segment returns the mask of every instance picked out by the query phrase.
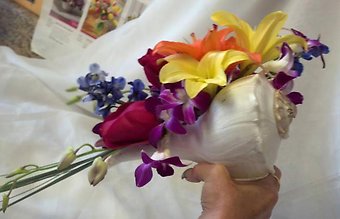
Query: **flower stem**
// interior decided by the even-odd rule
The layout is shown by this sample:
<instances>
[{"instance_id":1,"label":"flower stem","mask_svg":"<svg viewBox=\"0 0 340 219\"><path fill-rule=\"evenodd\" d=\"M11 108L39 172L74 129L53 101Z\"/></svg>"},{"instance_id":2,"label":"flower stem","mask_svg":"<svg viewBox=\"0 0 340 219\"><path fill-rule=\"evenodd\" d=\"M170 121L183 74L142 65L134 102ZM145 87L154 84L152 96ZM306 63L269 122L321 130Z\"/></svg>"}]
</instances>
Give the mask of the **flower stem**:
<instances>
[{"instance_id":1,"label":"flower stem","mask_svg":"<svg viewBox=\"0 0 340 219\"><path fill-rule=\"evenodd\" d=\"M43 173L24 179L23 178L27 177L27 176L37 172L44 171L50 169L55 168L58 166L58 162L52 165L48 165L41 167L40 167L20 176L10 181L9 181L0 187L0 192L4 192L10 190L11 187L14 182L16 182L16 184L14 188L17 188L25 186L51 177L57 174L74 168L82 164L92 160L92 161L97 157L103 155L109 154L113 152L113 150L105 150L101 149L99 150L95 150L83 153L77 157L81 157L96 152L104 152L100 154L86 159L73 164L63 170L51 170L47 172Z\"/></svg>"},{"instance_id":2,"label":"flower stem","mask_svg":"<svg viewBox=\"0 0 340 219\"><path fill-rule=\"evenodd\" d=\"M85 169L90 166L91 166L92 162L87 162L87 163L59 177L53 181L38 189L33 192L32 192L9 204L8 207L9 207L19 202L24 200L37 193L44 190L53 185L75 174ZM1 208L0 210L2 210Z\"/></svg>"},{"instance_id":3,"label":"flower stem","mask_svg":"<svg viewBox=\"0 0 340 219\"><path fill-rule=\"evenodd\" d=\"M18 188L32 184L42 180L49 179L35 187L22 192L11 197L11 199L22 195L32 191L32 192L24 196L9 204L6 208L15 204L53 185L91 166L93 162L97 157L101 157L104 159L113 154L116 150L99 149L95 149L84 153L76 157L80 157L88 155L94 153L102 152L91 157L70 165L70 166L62 170L54 169L48 171L28 178L22 179L28 175L39 171L46 170L57 167L58 163L54 165L47 165L43 167L38 167L32 170L28 173L20 176L8 182L0 187L0 192L4 192L9 191L9 195L14 189Z\"/></svg>"}]
</instances>

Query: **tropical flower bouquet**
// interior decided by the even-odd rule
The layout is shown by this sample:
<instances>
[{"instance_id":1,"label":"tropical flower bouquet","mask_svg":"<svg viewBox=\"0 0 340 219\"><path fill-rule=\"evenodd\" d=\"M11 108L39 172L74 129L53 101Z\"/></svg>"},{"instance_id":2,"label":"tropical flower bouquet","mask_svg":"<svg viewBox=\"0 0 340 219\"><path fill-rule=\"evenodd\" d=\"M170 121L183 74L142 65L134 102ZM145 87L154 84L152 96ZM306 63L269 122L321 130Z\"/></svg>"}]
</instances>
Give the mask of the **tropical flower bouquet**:
<instances>
[{"instance_id":1,"label":"tropical flower bouquet","mask_svg":"<svg viewBox=\"0 0 340 219\"><path fill-rule=\"evenodd\" d=\"M95 24L95 32L99 35L112 30L116 28L118 26L118 22L122 13L125 4L125 0L92 0L90 5L89 12L96 19Z\"/></svg>"},{"instance_id":2,"label":"tropical flower bouquet","mask_svg":"<svg viewBox=\"0 0 340 219\"><path fill-rule=\"evenodd\" d=\"M192 43L161 41L138 60L144 69L149 85L145 85L140 79L128 82L122 77L112 77L107 80L108 73L100 69L98 64L90 65L89 73L78 79L78 86L67 91L81 91L85 93L74 98L69 103L94 101L96 115L103 116L103 121L93 127L92 131L101 137L95 144L85 144L77 148L68 148L61 161L44 166L26 165L4 175L8 179L0 188L3 195L2 210L39 192L85 169L89 168L88 179L93 187L104 178L109 166L126 161L139 159L141 163L135 169L135 183L139 188L145 185L153 178L153 168L163 177L174 175L174 167L183 167L193 162L212 162L225 164L233 177L237 180L254 180L264 177L274 171L273 166L276 159L281 139L287 137L290 124L297 112L296 105L301 104L304 98L299 92L293 91L294 80L302 75L303 65L301 61L320 57L325 68L323 55L329 53L329 48L317 39L311 39L298 30L283 28L287 15L279 11L267 15L255 29L241 19L226 11L217 11L211 17L216 24L201 40L192 34ZM21 193L13 194L19 188L25 188L34 183L34 187L30 187Z\"/></svg>"}]
</instances>

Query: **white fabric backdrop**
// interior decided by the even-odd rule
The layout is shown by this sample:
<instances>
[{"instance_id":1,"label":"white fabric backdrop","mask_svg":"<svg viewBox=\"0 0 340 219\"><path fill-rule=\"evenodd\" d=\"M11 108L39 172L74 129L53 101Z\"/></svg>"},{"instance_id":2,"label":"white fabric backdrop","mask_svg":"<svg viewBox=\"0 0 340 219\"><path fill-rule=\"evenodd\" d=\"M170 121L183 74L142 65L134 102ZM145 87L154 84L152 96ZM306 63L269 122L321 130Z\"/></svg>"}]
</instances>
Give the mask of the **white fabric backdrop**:
<instances>
[{"instance_id":1,"label":"white fabric backdrop","mask_svg":"<svg viewBox=\"0 0 340 219\"><path fill-rule=\"evenodd\" d=\"M99 120L92 118L83 108L66 106L64 89L74 84L76 78L87 72L88 65L94 62L99 63L104 69L117 75L124 75L130 79L142 76L142 70L136 60L160 40L179 40L188 39L191 31L202 37L211 26L210 15L215 10L226 9L249 21L252 25L256 25L267 13L281 9L290 15L286 27L294 27L313 37L322 34L322 41L329 45L332 52L326 58L327 68L322 70L320 60L306 64L304 75L296 84L296 89L304 94L305 102L298 110L298 115L291 128L290 138L282 143L277 165L281 168L283 175L279 202L273 213L274 219L306 218L310 219L329 218L340 218L340 210L338 206L340 199L340 87L339 62L337 56L340 46L340 17L339 13L340 1L336 0L321 1L317 0L281 1L256 0L242 1L213 0L209 1L186 0L159 0L153 2L141 17L121 28L102 37L84 51L76 51L54 60L34 60L17 56L8 48L0 47L0 172L5 172L27 163L45 164L59 159L67 145L77 146L86 142L94 143L97 138L90 130ZM89 186L85 172L11 208L0 218L30 218L34 219L53 218L75 219L98 218L197 218L200 213L200 198L201 184L191 184L180 179L181 169L171 178L155 177L149 185L141 189L135 187L133 173L138 161L112 167L104 181L94 188Z\"/></svg>"}]
</instances>

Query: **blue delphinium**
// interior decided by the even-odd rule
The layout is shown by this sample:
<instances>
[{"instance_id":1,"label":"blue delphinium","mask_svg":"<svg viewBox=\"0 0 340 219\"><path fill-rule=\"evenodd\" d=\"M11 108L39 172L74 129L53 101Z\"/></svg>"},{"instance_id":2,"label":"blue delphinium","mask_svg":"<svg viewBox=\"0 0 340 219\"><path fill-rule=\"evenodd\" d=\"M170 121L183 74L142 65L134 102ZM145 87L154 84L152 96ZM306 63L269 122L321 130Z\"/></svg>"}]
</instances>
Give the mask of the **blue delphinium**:
<instances>
[{"instance_id":1,"label":"blue delphinium","mask_svg":"<svg viewBox=\"0 0 340 219\"><path fill-rule=\"evenodd\" d=\"M106 76L108 76L108 72L107 74L106 72L101 70L99 65L95 63L93 65L92 63L89 67L90 72L84 77L84 76L78 78L77 82L79 85L79 89L84 91L87 92L91 89L92 86L99 85L100 83L105 81Z\"/></svg>"},{"instance_id":2,"label":"blue delphinium","mask_svg":"<svg viewBox=\"0 0 340 219\"><path fill-rule=\"evenodd\" d=\"M129 101L137 101L147 99L145 98L149 95L145 92L144 93L145 86L143 82L139 79L137 79L127 84L131 85L130 94L128 96Z\"/></svg>"},{"instance_id":3,"label":"blue delphinium","mask_svg":"<svg viewBox=\"0 0 340 219\"><path fill-rule=\"evenodd\" d=\"M300 76L301 76L302 73L304 68L302 63L300 61L299 57L294 57L294 63L292 69L293 70L297 72L299 77Z\"/></svg>"},{"instance_id":4,"label":"blue delphinium","mask_svg":"<svg viewBox=\"0 0 340 219\"><path fill-rule=\"evenodd\" d=\"M121 99L124 97L121 91L125 88L126 82L125 78L121 77L116 78L112 76L111 81L104 81L102 82L98 85L94 86L92 91L88 92L88 94L84 99L83 101L89 101L96 100L97 104L95 108L95 112L97 115L101 115L102 117L106 117L110 112L111 108L116 107L114 106L118 103L122 103ZM86 98L87 97L90 99L86 100Z\"/></svg>"},{"instance_id":5,"label":"blue delphinium","mask_svg":"<svg viewBox=\"0 0 340 219\"><path fill-rule=\"evenodd\" d=\"M321 57L322 62L323 64L323 68L325 68L325 61L323 55L329 53L329 47L326 45L320 42L320 37L317 38L319 39L311 39L309 38L301 32L294 29L291 29L294 34L301 37L305 39L307 43L307 50L302 52L301 57L302 58L306 60L312 60L314 56L314 58Z\"/></svg>"},{"instance_id":6,"label":"blue delphinium","mask_svg":"<svg viewBox=\"0 0 340 219\"><path fill-rule=\"evenodd\" d=\"M89 68L90 72L84 77L80 77L77 81L79 85L79 89L87 92L87 95L83 98L83 102L93 101L97 101L95 108L95 113L100 116L105 117L110 113L111 108L115 107L116 104L122 102L123 95L122 90L125 88L126 82L125 78L121 77L116 78L112 77L110 82L105 80L108 74L100 69L100 66L97 64L92 64Z\"/></svg>"}]
</instances>

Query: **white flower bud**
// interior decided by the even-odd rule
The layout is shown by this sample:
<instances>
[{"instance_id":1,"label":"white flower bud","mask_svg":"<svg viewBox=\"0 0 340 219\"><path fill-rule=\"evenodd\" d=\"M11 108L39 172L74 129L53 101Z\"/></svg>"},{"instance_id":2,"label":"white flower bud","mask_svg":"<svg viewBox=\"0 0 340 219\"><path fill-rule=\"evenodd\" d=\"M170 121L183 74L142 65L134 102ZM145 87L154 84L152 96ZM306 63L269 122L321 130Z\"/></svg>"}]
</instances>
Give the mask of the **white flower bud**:
<instances>
[{"instance_id":1,"label":"white flower bud","mask_svg":"<svg viewBox=\"0 0 340 219\"><path fill-rule=\"evenodd\" d=\"M103 180L107 172L108 166L109 165L105 162L103 160L101 157L97 157L93 162L93 163L88 173L88 179L90 184L94 186L96 185Z\"/></svg>"},{"instance_id":2,"label":"white flower bud","mask_svg":"<svg viewBox=\"0 0 340 219\"><path fill-rule=\"evenodd\" d=\"M67 152L63 157L60 162L58 166L58 170L63 170L71 165L72 163L76 158L76 154L74 150L72 149L74 148L69 147L67 150Z\"/></svg>"}]
</instances>

